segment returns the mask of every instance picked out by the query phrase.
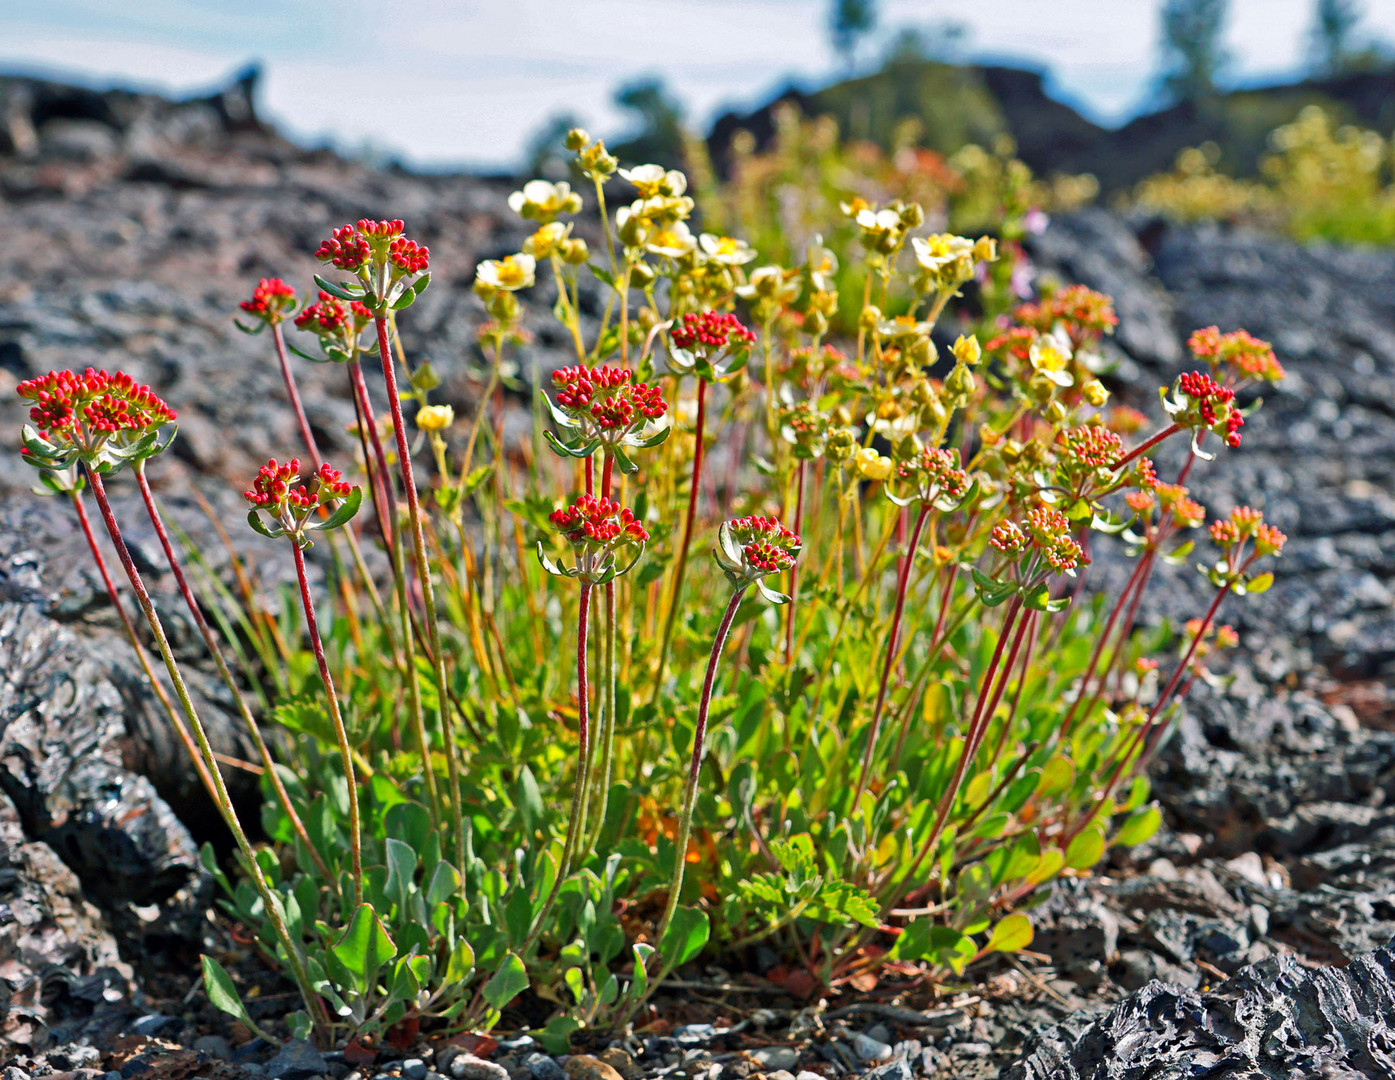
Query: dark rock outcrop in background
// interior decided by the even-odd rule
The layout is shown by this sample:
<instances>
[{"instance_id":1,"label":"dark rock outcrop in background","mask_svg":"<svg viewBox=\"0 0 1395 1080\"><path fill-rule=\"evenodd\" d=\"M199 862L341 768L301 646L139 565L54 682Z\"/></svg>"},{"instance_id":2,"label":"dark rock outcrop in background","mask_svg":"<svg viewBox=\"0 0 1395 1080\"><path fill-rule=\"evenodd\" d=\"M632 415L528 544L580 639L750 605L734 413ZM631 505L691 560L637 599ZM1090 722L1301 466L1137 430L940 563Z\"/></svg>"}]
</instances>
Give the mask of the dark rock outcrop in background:
<instances>
[{"instance_id":1,"label":"dark rock outcrop in background","mask_svg":"<svg viewBox=\"0 0 1395 1080\"><path fill-rule=\"evenodd\" d=\"M1228 91L1204 103L1183 103L1140 116L1117 128L1102 127L1047 92L1043 72L1014 67L953 65L926 59L892 58L883 70L811 91L792 86L753 111L721 115L708 136L708 147L719 165L727 163L732 139L738 131L749 131L763 147L773 138L775 107L789 103L808 116L836 116L842 132L888 145L899 123L913 119L921 127L920 143L943 153L952 153L968 142L990 143L998 135L1012 136L1019 156L1037 173L1089 173L1097 177L1105 194L1127 189L1149 175L1171 169L1179 152L1211 140L1222 148L1221 167L1241 175L1253 175L1272 129L1294 119L1305 105L1318 104L1333 110L1340 119L1389 134L1395 129L1395 69L1360 72L1293 83Z\"/></svg>"},{"instance_id":2,"label":"dark rock outcrop in background","mask_svg":"<svg viewBox=\"0 0 1395 1080\"><path fill-rule=\"evenodd\" d=\"M1292 536L1273 590L1223 612L1241 628L1249 660L1228 692L1202 691L1163 756L1155 787L1170 821L1146 853L1147 871L1063 888L1038 916L1069 1003L1097 1008L1038 1042L1029 1061L1066 1061L1085 1030L1096 1048L1167 1000L1233 1015L1201 982L1228 973L1240 993L1289 952L1311 963L1345 962L1383 944L1395 930L1395 826L1383 808L1395 793L1391 682L1395 665L1395 302L1382 287L1395 278L1395 255L1299 246L1264 236L1136 221L1093 209L1056 221L1032 246L1042 270L1107 291L1118 300L1116 392L1156 414L1155 388L1182 370L1186 333L1213 322L1272 338L1292 376L1245 427L1245 446L1196 474L1213 511L1257 503ZM504 209L508 184L464 176L413 176L294 147L257 123L246 89L183 105L118 92L106 103L27 80L0 80L0 114L13 152L0 155L0 232L16 255L0 264L0 448L15 445L23 409L3 405L18 380L58 366L122 365L180 409L180 440L151 470L173 517L215 556L220 548L186 493L193 484L230 514L241 482L265 457L295 448L297 439L268 340L236 333L231 318L257 276L279 274L304 288L316 266L308 254L329 227L362 216L401 215L433 249L433 286L403 322L407 348L443 376L442 399L471 414L482 363L474 338L484 314L467 289L474 261L516 250L528 230ZM13 987L16 1023L52 1025L60 1036L100 1002L131 992L122 963L145 946L131 901L161 898L178 911L195 909L190 841L170 809L194 821L198 796L133 664L65 505L29 497L30 470L0 450L0 650L23 659L0 677L5 802L0 811L0 927L0 976ZM311 421L331 458L353 454L343 373L332 366L297 366ZM141 568L158 591L177 647L194 661L199 652L126 481L113 483ZM542 302L529 309L524 371L567 363L567 346ZM1150 594L1151 615L1192 616L1202 595L1196 574L1180 570ZM1287 968L1269 987L1305 1016L1331 979L1297 977ZM240 554L270 583L286 577L275 547L233 528ZM229 755L248 755L205 672L195 678ZM1147 1031L1180 1047L1207 1027L1201 1020ZM1056 112L1060 146L1083 146L1088 131ZM1135 991L1110 1023L1092 1027L1098 1005ZM995 94L1032 96L1030 80L1003 74ZM132 869L106 880L94 872L112 850ZM121 795L138 814L116 813L102 786ZM1271 964L1256 976L1234 974L1255 961ZM66 696L42 698L55 678ZM999 1029L1003 1047L1023 1033Z\"/></svg>"}]
</instances>

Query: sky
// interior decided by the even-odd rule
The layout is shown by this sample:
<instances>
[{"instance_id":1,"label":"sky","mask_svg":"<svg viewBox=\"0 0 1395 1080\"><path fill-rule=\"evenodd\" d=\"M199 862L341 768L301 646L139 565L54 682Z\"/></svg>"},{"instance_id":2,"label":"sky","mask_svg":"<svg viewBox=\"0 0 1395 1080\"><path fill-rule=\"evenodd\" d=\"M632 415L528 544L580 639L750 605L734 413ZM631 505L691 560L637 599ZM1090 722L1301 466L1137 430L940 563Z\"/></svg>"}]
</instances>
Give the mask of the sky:
<instances>
[{"instance_id":1,"label":"sky","mask_svg":"<svg viewBox=\"0 0 1395 1080\"><path fill-rule=\"evenodd\" d=\"M0 0L0 70L34 72L99 84L120 83L186 95L218 84L253 60L264 65L261 110L293 138L391 154L420 167L503 167L517 162L532 136L549 118L570 113L599 135L616 136L625 123L611 102L617 84L636 77L661 73L700 125L729 107L752 108L792 80L814 86L839 70L826 30L825 0ZM938 28L955 21L968 31L958 53L965 59L1018 63L1046 69L1051 91L1104 123L1120 122L1149 104L1158 55L1158 0L880 0L882 40L901 27ZM1289 76L1300 70L1315 0L1231 0L1225 43L1235 56L1234 79L1250 82ZM1395 0L1367 0L1363 31L1395 41Z\"/></svg>"}]
</instances>

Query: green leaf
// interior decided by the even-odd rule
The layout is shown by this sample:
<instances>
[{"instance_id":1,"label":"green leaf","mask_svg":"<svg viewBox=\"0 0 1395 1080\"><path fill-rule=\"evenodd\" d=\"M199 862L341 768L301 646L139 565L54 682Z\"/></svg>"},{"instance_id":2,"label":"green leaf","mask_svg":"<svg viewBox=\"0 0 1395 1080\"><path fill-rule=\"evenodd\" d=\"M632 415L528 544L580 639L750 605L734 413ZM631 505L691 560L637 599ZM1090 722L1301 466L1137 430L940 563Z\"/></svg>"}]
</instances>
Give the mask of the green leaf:
<instances>
[{"instance_id":1,"label":"green leaf","mask_svg":"<svg viewBox=\"0 0 1395 1080\"><path fill-rule=\"evenodd\" d=\"M1138 845L1152 837L1162 824L1162 815L1157 806L1151 806L1140 810L1130 816L1120 828L1113 839L1116 844L1129 847Z\"/></svg>"},{"instance_id":2,"label":"green leaf","mask_svg":"<svg viewBox=\"0 0 1395 1080\"><path fill-rule=\"evenodd\" d=\"M677 968L697 955L707 943L710 931L708 916L698 908L678 908L659 947L667 969Z\"/></svg>"},{"instance_id":3,"label":"green leaf","mask_svg":"<svg viewBox=\"0 0 1395 1080\"><path fill-rule=\"evenodd\" d=\"M404 310L410 307L415 301L418 294L410 288L407 288L392 302L391 307L394 311Z\"/></svg>"},{"instance_id":4,"label":"green leaf","mask_svg":"<svg viewBox=\"0 0 1395 1080\"><path fill-rule=\"evenodd\" d=\"M1076 836L1067 847L1065 855L1066 866L1072 869L1084 870L1094 866L1105 853L1105 839L1102 831L1093 827Z\"/></svg>"},{"instance_id":5,"label":"green leaf","mask_svg":"<svg viewBox=\"0 0 1395 1080\"><path fill-rule=\"evenodd\" d=\"M1261 594L1267 591L1272 586L1274 579L1274 574L1271 572L1266 572L1249 580L1247 584L1247 589L1250 594Z\"/></svg>"},{"instance_id":6,"label":"green leaf","mask_svg":"<svg viewBox=\"0 0 1395 1080\"><path fill-rule=\"evenodd\" d=\"M333 296L346 301L362 300L364 295L361 289L351 292L341 285L334 284L316 273L314 280L319 288Z\"/></svg>"},{"instance_id":7,"label":"green leaf","mask_svg":"<svg viewBox=\"0 0 1395 1080\"><path fill-rule=\"evenodd\" d=\"M529 980L522 960L512 952L508 952L499 968L483 987L481 992L486 1002L496 1009L501 1010L519 994L529 986Z\"/></svg>"},{"instance_id":8,"label":"green leaf","mask_svg":"<svg viewBox=\"0 0 1395 1080\"><path fill-rule=\"evenodd\" d=\"M362 903L355 911L348 928L340 939L331 949L332 954L353 976L360 989L367 990L373 986L378 970L396 955L396 947L385 926L370 904Z\"/></svg>"},{"instance_id":9,"label":"green leaf","mask_svg":"<svg viewBox=\"0 0 1395 1080\"><path fill-rule=\"evenodd\" d=\"M1020 951L1032 943L1034 932L1030 919L1025 914L1015 913L1007 916L998 922L994 927L988 943L984 948L984 952L1012 953Z\"/></svg>"},{"instance_id":10,"label":"green leaf","mask_svg":"<svg viewBox=\"0 0 1395 1080\"><path fill-rule=\"evenodd\" d=\"M387 838L385 842L385 852L388 871L385 891L389 899L396 905L400 914L406 911L408 895L412 886L417 866L417 854L410 845L394 838Z\"/></svg>"},{"instance_id":11,"label":"green leaf","mask_svg":"<svg viewBox=\"0 0 1395 1080\"><path fill-rule=\"evenodd\" d=\"M315 523L308 527L318 530L328 530L341 526L350 520L358 511L361 505L363 495L361 487L353 487L337 508L323 522Z\"/></svg>"},{"instance_id":12,"label":"green leaf","mask_svg":"<svg viewBox=\"0 0 1395 1080\"><path fill-rule=\"evenodd\" d=\"M237 1019L261 1038L273 1043L277 1041L262 1030L252 1019L246 1009L228 973L218 961L207 955L201 955L201 961L205 989L210 1001L215 1007Z\"/></svg>"}]
</instances>

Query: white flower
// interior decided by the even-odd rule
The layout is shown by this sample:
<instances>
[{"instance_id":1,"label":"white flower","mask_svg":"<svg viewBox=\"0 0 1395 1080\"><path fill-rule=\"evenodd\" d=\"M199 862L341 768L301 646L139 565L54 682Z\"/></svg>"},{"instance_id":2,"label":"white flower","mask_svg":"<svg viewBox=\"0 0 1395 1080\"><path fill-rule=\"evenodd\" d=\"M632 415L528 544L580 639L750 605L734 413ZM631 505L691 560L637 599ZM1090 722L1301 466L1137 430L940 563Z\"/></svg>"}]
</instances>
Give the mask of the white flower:
<instances>
[{"instance_id":1,"label":"white flower","mask_svg":"<svg viewBox=\"0 0 1395 1080\"><path fill-rule=\"evenodd\" d=\"M757 258L757 253L743 240L703 232L698 239L702 249L709 259L720 264L733 266L745 264Z\"/></svg>"},{"instance_id":2,"label":"white flower","mask_svg":"<svg viewBox=\"0 0 1395 1080\"><path fill-rule=\"evenodd\" d=\"M636 188L641 198L650 198L658 196L678 196L683 194L687 186L686 176L681 172L674 170L665 171L662 166L655 164L646 164L628 170L620 169L618 174Z\"/></svg>"},{"instance_id":3,"label":"white flower","mask_svg":"<svg viewBox=\"0 0 1395 1080\"><path fill-rule=\"evenodd\" d=\"M489 288L511 292L534 285L536 263L533 256L523 253L508 256L502 260L487 260L479 264L476 273L476 281Z\"/></svg>"},{"instance_id":4,"label":"white flower","mask_svg":"<svg viewBox=\"0 0 1395 1080\"><path fill-rule=\"evenodd\" d=\"M508 205L513 211L526 219L534 219L545 223L553 220L560 214L580 212L582 206L580 196L572 192L567 182L552 183L546 180L536 179L526 183L521 191L515 191L509 196Z\"/></svg>"},{"instance_id":5,"label":"white flower","mask_svg":"<svg viewBox=\"0 0 1395 1080\"><path fill-rule=\"evenodd\" d=\"M697 243L685 222L679 220L666 228L657 229L647 237L645 249L650 253L675 258L679 258L693 251Z\"/></svg>"},{"instance_id":6,"label":"white flower","mask_svg":"<svg viewBox=\"0 0 1395 1080\"><path fill-rule=\"evenodd\" d=\"M918 265L923 269L932 273L938 273L947 269L957 261L972 254L974 246L972 241L964 237L947 234L937 234L925 238L917 237L912 239L913 252Z\"/></svg>"}]
</instances>

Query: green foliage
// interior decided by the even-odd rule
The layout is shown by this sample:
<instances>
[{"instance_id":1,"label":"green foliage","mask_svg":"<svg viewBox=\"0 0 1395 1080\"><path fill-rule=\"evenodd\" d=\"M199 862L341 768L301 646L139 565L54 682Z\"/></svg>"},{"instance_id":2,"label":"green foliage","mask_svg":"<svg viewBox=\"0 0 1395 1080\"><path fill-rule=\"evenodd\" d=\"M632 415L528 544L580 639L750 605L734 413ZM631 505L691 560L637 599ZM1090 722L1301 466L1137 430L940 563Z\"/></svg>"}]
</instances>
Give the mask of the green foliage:
<instances>
[{"instance_id":1,"label":"green foliage","mask_svg":"<svg viewBox=\"0 0 1395 1080\"><path fill-rule=\"evenodd\" d=\"M1395 242L1395 156L1390 142L1378 133L1348 125L1337 126L1328 112L1314 105L1304 108L1295 120L1275 129L1269 137L1270 153L1261 160L1259 179L1237 179L1219 170L1220 152L1213 144L1182 152L1173 171L1141 182L1132 199L1139 206L1183 220L1217 219L1252 222L1287 232L1297 239L1384 244Z\"/></svg>"},{"instance_id":2,"label":"green foliage","mask_svg":"<svg viewBox=\"0 0 1395 1080\"><path fill-rule=\"evenodd\" d=\"M234 554L240 591L218 595L248 674L273 673L263 689L292 749L284 771L265 774L268 846L243 845L240 873L226 873L206 851L226 912L297 978L307 1008L287 1022L294 1034L385 1039L422 1023L488 1030L526 993L540 1040L559 1051L578 1029L631 1020L668 973L707 954L733 964L761 941L826 985L897 959L942 978L1031 943L1028 908L1058 876L1092 874L1113 844L1143 843L1160 824L1143 773L1185 690L1235 634L1213 621L1225 596L1268 586L1253 562L1281 550L1283 537L1245 508L1211 529L1221 556L1203 567L1217 592L1162 681L1151 658L1175 642L1134 628L1155 561L1191 557L1182 535L1205 518L1182 486L1160 483L1142 452L1185 432L1199 458L1211 432L1237 443L1233 388L1282 375L1268 346L1242 333L1197 332L1192 345L1200 371L1161 393L1169 417L1152 438L1125 449L1146 418L1108 405L1100 343L1116 321L1108 298L1075 286L1014 303L1023 219L1038 189L1005 152L961 161L932 210L907 198L829 204L859 160L840 149L777 151L830 241L766 229L758 252L734 236L691 232L699 210L683 175L651 164L621 171L602 145L573 130L566 141L605 212L596 251L571 234L583 201L565 184L532 181L509 204L537 227L518 254L480 265L473 288L492 319L479 332L491 374L468 421L428 403L439 379L425 366L406 372L429 473L399 487L384 453L370 453L361 513L322 536L330 557L318 637L305 639L294 594L269 607ZM575 350L575 364L532 382L532 440L508 453L502 395L527 289L541 290ZM429 279L387 270L388 237L373 233L380 261L333 288L362 298L381 321L334 331L352 380L361 355L404 367L395 316ZM1111 603L1080 591L1086 541L1122 544L1139 569ZM341 541L390 547L391 585L362 577L366 560L342 558ZM953 201L992 235L964 237L925 224ZM211 1001L245 1016L228 974L211 958L203 965ZM580 318L582 284L606 297L598 327ZM932 335L944 319L959 333L943 359ZM721 198L741 204L756 188L740 176ZM371 520L401 495L409 512Z\"/></svg>"},{"instance_id":3,"label":"green foliage","mask_svg":"<svg viewBox=\"0 0 1395 1080\"><path fill-rule=\"evenodd\" d=\"M1231 59L1221 40L1230 0L1165 0L1160 14L1162 35L1162 83L1164 91L1176 100L1193 101L1214 93L1218 79Z\"/></svg>"}]
</instances>

